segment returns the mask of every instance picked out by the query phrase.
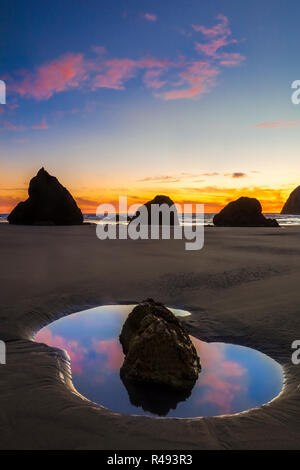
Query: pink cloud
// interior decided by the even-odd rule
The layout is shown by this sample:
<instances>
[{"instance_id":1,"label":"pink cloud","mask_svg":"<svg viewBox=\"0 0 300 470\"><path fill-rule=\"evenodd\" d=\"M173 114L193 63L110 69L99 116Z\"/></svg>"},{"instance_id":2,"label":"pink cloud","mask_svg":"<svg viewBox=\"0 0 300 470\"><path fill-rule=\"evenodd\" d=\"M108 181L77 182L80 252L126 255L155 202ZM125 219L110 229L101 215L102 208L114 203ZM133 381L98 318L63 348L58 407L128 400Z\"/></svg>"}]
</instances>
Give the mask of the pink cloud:
<instances>
[{"instance_id":1,"label":"pink cloud","mask_svg":"<svg viewBox=\"0 0 300 470\"><path fill-rule=\"evenodd\" d=\"M223 56L217 56L216 54L217 50L223 47L232 43L237 43L237 40L233 39L228 39L224 36L213 40L209 43L203 44L196 42L195 44L195 48L197 52L202 52L206 55L217 58L223 58Z\"/></svg>"},{"instance_id":2,"label":"pink cloud","mask_svg":"<svg viewBox=\"0 0 300 470\"><path fill-rule=\"evenodd\" d=\"M139 60L127 59L115 59L105 60L102 65L102 72L96 76L93 82L93 88L109 88L121 90L124 89L125 82L136 76L138 70L143 69L150 69L155 68L162 69L166 69L172 64L166 60L161 60L149 57L147 58L143 58Z\"/></svg>"},{"instance_id":3,"label":"pink cloud","mask_svg":"<svg viewBox=\"0 0 300 470\"><path fill-rule=\"evenodd\" d=\"M26 128L22 125L15 125L11 123L8 121L3 120L2 123L4 127L5 130L12 131L24 131Z\"/></svg>"},{"instance_id":4,"label":"pink cloud","mask_svg":"<svg viewBox=\"0 0 300 470\"><path fill-rule=\"evenodd\" d=\"M107 361L106 366L110 369L119 370L122 365L124 359L124 355L121 348L118 339L109 339L107 340L92 340L92 347L95 352L106 355Z\"/></svg>"},{"instance_id":5,"label":"pink cloud","mask_svg":"<svg viewBox=\"0 0 300 470\"><path fill-rule=\"evenodd\" d=\"M205 55L205 61L200 61L192 58L188 60L179 56L172 60L167 60L153 57L129 58L109 57L104 46L93 46L94 57L88 58L82 54L69 53L36 67L32 72L20 71L16 73L15 79L10 79L11 90L23 97L33 98L37 100L47 100L57 93L74 89L97 90L101 88L116 90L124 90L127 82L143 72L142 79L146 87L154 90L153 95L164 100L185 99L196 99L204 93L209 92L216 83L215 79L221 72L223 67L239 66L246 58L238 52L220 52L221 48L239 41L232 38L228 20L224 15L218 15L219 22L214 26L210 28L203 26L193 25L194 30L201 33L206 38L206 43L196 42L195 47L197 52ZM160 93L156 91L165 86L167 91ZM153 15L149 13L144 15Z\"/></svg>"},{"instance_id":6,"label":"pink cloud","mask_svg":"<svg viewBox=\"0 0 300 470\"><path fill-rule=\"evenodd\" d=\"M124 82L135 76L135 71L137 66L135 61L130 59L113 59L105 62L104 67L103 73L97 75L93 82L93 88L109 88L121 90L124 89Z\"/></svg>"},{"instance_id":7,"label":"pink cloud","mask_svg":"<svg viewBox=\"0 0 300 470\"><path fill-rule=\"evenodd\" d=\"M208 82L219 74L219 69L213 66L211 66L209 62L203 61L197 61L187 66L184 71L178 74L182 79L192 84L196 84Z\"/></svg>"},{"instance_id":8,"label":"pink cloud","mask_svg":"<svg viewBox=\"0 0 300 470\"><path fill-rule=\"evenodd\" d=\"M247 58L239 53L218 52L220 49L231 44L237 44L239 41L231 37L232 33L230 28L228 18L223 15L218 15L217 18L221 21L211 28L207 28L201 25L192 25L192 28L196 31L201 33L209 42L203 43L195 42L195 49L198 53L202 53L207 56L219 61L219 64L227 67L239 65Z\"/></svg>"},{"instance_id":9,"label":"pink cloud","mask_svg":"<svg viewBox=\"0 0 300 470\"><path fill-rule=\"evenodd\" d=\"M229 27L229 22L227 17L221 14L217 15L217 20L220 20L220 23L210 28L208 28L202 25L192 25L192 28L197 32L201 32L204 36L213 37L225 35L230 35L231 31Z\"/></svg>"},{"instance_id":10,"label":"pink cloud","mask_svg":"<svg viewBox=\"0 0 300 470\"><path fill-rule=\"evenodd\" d=\"M162 96L165 101L177 99L185 99L194 98L198 96L200 94L205 92L206 90L204 86L200 85L201 86L197 86L179 90L174 90L166 92L162 95Z\"/></svg>"},{"instance_id":11,"label":"pink cloud","mask_svg":"<svg viewBox=\"0 0 300 470\"><path fill-rule=\"evenodd\" d=\"M38 100L48 99L54 94L68 89L78 87L87 78L84 59L82 54L67 54L49 62L44 64L36 68L35 72L31 73L22 72L23 78L20 82L11 82L10 88L22 96L32 97Z\"/></svg>"},{"instance_id":12,"label":"pink cloud","mask_svg":"<svg viewBox=\"0 0 300 470\"><path fill-rule=\"evenodd\" d=\"M203 364L203 370L201 373L201 387L206 384L207 390L201 398L197 400L197 403L204 403L208 402L218 406L222 413L232 413L232 403L237 393L242 390L246 391L246 387L240 382L238 384L236 379L247 375L247 370L245 369L238 363L233 361L225 361L223 349L220 346L210 343L209 347L198 340L193 339L194 344Z\"/></svg>"},{"instance_id":13,"label":"pink cloud","mask_svg":"<svg viewBox=\"0 0 300 470\"><path fill-rule=\"evenodd\" d=\"M147 70L144 75L143 80L146 86L146 87L151 88L158 89L165 85L167 81L158 80L162 73L162 70Z\"/></svg>"},{"instance_id":14,"label":"pink cloud","mask_svg":"<svg viewBox=\"0 0 300 470\"><path fill-rule=\"evenodd\" d=\"M20 106L17 104L10 104L12 105L7 104L6 107L7 105L8 109L13 110L18 108Z\"/></svg>"},{"instance_id":15,"label":"pink cloud","mask_svg":"<svg viewBox=\"0 0 300 470\"><path fill-rule=\"evenodd\" d=\"M72 371L78 374L82 374L83 370L83 365L85 357L88 351L83 347L79 345L78 341L74 340L69 340L59 335L56 335L46 328L44 328L38 332L35 337L36 341L55 347L66 350L70 356L71 362Z\"/></svg>"},{"instance_id":16,"label":"pink cloud","mask_svg":"<svg viewBox=\"0 0 300 470\"><path fill-rule=\"evenodd\" d=\"M185 69L179 73L179 79L177 85L189 85L181 89L168 91L160 95L164 100L183 99L188 99L195 98L204 93L208 92L210 88L214 83L213 79L219 74L219 69L210 65L210 63L206 61L197 61L185 67Z\"/></svg>"},{"instance_id":17,"label":"pink cloud","mask_svg":"<svg viewBox=\"0 0 300 470\"><path fill-rule=\"evenodd\" d=\"M220 63L221 65L230 67L231 66L237 66L241 64L245 59L246 61L246 57L239 53L229 53L223 52L220 58Z\"/></svg>"},{"instance_id":18,"label":"pink cloud","mask_svg":"<svg viewBox=\"0 0 300 470\"><path fill-rule=\"evenodd\" d=\"M77 374L82 374L88 365L86 361L90 350L105 356L105 368L108 370L112 369L116 370L120 369L124 359L124 356L119 341L116 339L100 340L91 339L91 348L86 348L80 344L77 340L67 339L59 335L53 333L47 328L42 328L36 335L35 339L39 342L44 343L50 346L66 350L70 357L72 371ZM101 374L102 370L96 373L95 373L98 360L95 356L95 363L92 363L96 380L101 381L105 380L105 374Z\"/></svg>"},{"instance_id":19,"label":"pink cloud","mask_svg":"<svg viewBox=\"0 0 300 470\"><path fill-rule=\"evenodd\" d=\"M258 124L253 127L257 128L271 129L284 128L288 128L300 126L300 121L286 120L280 120L276 121L273 121L265 122Z\"/></svg>"},{"instance_id":20,"label":"pink cloud","mask_svg":"<svg viewBox=\"0 0 300 470\"><path fill-rule=\"evenodd\" d=\"M142 16L147 20L153 22L157 21L157 16L156 14L146 13Z\"/></svg>"},{"instance_id":21,"label":"pink cloud","mask_svg":"<svg viewBox=\"0 0 300 470\"><path fill-rule=\"evenodd\" d=\"M32 126L32 129L39 130L45 130L49 128L48 124L47 123L45 118L43 118L41 122L39 124L35 125Z\"/></svg>"},{"instance_id":22,"label":"pink cloud","mask_svg":"<svg viewBox=\"0 0 300 470\"><path fill-rule=\"evenodd\" d=\"M232 403L237 393L241 391L242 386L223 379L217 377L217 374L212 373L210 374L206 374L205 380L202 381L202 384L209 386L209 389L204 395L201 399L197 400L197 403L201 403L210 402L219 407L222 413L227 414L232 413Z\"/></svg>"},{"instance_id":23,"label":"pink cloud","mask_svg":"<svg viewBox=\"0 0 300 470\"><path fill-rule=\"evenodd\" d=\"M222 363L223 374L224 376L237 377L243 376L246 372L246 370L241 367L238 363L231 361L227 361Z\"/></svg>"}]
</instances>

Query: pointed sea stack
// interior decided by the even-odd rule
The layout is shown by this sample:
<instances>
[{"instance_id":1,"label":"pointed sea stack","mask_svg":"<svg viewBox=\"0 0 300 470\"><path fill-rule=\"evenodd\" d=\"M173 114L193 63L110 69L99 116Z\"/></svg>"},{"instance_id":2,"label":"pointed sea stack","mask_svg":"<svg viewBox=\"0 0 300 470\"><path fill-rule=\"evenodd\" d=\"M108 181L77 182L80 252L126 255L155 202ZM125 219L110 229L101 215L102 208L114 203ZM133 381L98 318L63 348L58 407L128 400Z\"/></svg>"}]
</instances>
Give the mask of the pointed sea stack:
<instances>
[{"instance_id":1,"label":"pointed sea stack","mask_svg":"<svg viewBox=\"0 0 300 470\"><path fill-rule=\"evenodd\" d=\"M262 213L262 208L260 202L254 198L242 197L237 200L230 203L222 209L219 213L214 216L213 221L214 225L227 227L279 227L278 222L274 219L267 219Z\"/></svg>"},{"instance_id":2,"label":"pointed sea stack","mask_svg":"<svg viewBox=\"0 0 300 470\"><path fill-rule=\"evenodd\" d=\"M83 216L74 199L67 189L60 184L56 177L52 176L42 167L38 172L36 176L31 179L28 190L29 198L25 201L18 204L7 217L10 224L27 225L78 225L83 223Z\"/></svg>"},{"instance_id":3,"label":"pointed sea stack","mask_svg":"<svg viewBox=\"0 0 300 470\"><path fill-rule=\"evenodd\" d=\"M294 215L300 215L300 186L298 186L290 195L283 207L281 213L281 214Z\"/></svg>"},{"instance_id":4,"label":"pointed sea stack","mask_svg":"<svg viewBox=\"0 0 300 470\"><path fill-rule=\"evenodd\" d=\"M185 328L179 319L167 308L151 299L147 299L135 307L129 315L123 326L120 336L120 341L125 357L120 373L122 380L127 383L150 385L157 385L169 388L174 391L182 391L189 392L196 382L201 368L199 358L195 348Z\"/></svg>"},{"instance_id":5,"label":"pointed sea stack","mask_svg":"<svg viewBox=\"0 0 300 470\"><path fill-rule=\"evenodd\" d=\"M180 225L177 211L176 207L174 203L168 196L162 195L157 195L154 199L148 202L141 206L141 208L146 208L148 215L148 225L155 224L155 222L152 218L151 213L151 206L156 205L160 206L165 205L169 207L173 207L174 210L170 213L170 217L168 225L173 226ZM131 223L132 222L139 217L141 213L139 209L138 209L131 219ZM160 212L159 216L158 225L163 225L162 215Z\"/></svg>"}]
</instances>

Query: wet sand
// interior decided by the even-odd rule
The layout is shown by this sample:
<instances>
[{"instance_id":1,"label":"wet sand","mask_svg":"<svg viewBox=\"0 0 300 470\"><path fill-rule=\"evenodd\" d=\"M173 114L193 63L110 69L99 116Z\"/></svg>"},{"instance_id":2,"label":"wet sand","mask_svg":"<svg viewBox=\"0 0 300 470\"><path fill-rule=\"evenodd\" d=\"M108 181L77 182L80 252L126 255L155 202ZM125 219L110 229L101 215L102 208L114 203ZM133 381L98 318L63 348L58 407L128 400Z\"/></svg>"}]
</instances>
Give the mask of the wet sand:
<instances>
[{"instance_id":1,"label":"wet sand","mask_svg":"<svg viewBox=\"0 0 300 470\"><path fill-rule=\"evenodd\" d=\"M291 343L300 338L300 227L272 228L205 228L205 247L200 251L185 251L183 241L143 241L119 240L99 241L95 234L95 225L76 227L25 227L0 224L0 275L1 295L0 318L0 339L7 341L7 365L0 365L0 449L7 449L221 449L300 449L300 367L291 363ZM134 303L150 297L167 305L190 310L193 316L183 319L191 334L206 341L224 341L252 347L269 355L282 365L285 373L285 387L280 396L265 406L236 415L212 418L170 419L129 416L114 413L86 400L72 388L68 358L64 352L32 341L33 334L41 327L64 315L98 305L123 302Z\"/></svg>"}]
</instances>

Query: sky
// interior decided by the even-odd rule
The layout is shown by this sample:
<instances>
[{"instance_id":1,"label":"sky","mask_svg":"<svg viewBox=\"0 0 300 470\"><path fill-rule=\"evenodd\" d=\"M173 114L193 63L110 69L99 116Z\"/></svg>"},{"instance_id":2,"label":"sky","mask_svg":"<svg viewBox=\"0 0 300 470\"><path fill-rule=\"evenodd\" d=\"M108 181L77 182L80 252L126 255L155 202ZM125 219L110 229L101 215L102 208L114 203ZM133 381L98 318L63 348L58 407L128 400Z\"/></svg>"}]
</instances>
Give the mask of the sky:
<instances>
[{"instance_id":1,"label":"sky","mask_svg":"<svg viewBox=\"0 0 300 470\"><path fill-rule=\"evenodd\" d=\"M98 205L104 202L115 203L120 195L128 197L129 203L142 203L158 194L166 194L178 203L190 202L204 203L206 212L215 212L241 195L259 198L265 212L278 212L292 189L300 184L300 161L299 156L300 106L291 102L291 83L300 78L300 64L297 60L300 35L298 24L299 1L254 0L250 2L234 0L150 0L67 0L62 1L4 0L1 4L0 27L0 79L6 82L6 104L0 105L0 213L8 212L21 200L26 199L29 180L43 166L72 192L83 212L95 212Z\"/></svg>"}]
</instances>

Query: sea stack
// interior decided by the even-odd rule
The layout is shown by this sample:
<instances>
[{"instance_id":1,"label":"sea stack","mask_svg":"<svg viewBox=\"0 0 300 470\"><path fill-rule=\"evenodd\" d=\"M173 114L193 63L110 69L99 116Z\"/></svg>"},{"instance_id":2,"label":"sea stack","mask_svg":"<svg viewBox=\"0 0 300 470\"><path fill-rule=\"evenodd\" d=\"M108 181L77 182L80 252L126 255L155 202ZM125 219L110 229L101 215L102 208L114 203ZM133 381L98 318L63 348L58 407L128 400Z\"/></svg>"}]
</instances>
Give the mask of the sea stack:
<instances>
[{"instance_id":1,"label":"sea stack","mask_svg":"<svg viewBox=\"0 0 300 470\"><path fill-rule=\"evenodd\" d=\"M170 218L167 224L172 226L181 224L179 222L178 215L176 207L174 203L168 196L162 195L158 195L152 200L147 202L138 209L131 219L131 223L138 218L142 214L141 210L146 209L148 215L146 218L146 222L148 225L155 224L158 222L157 225L165 225L162 218L162 214L160 213L157 221L152 219L151 212L151 208L154 204L160 206L165 205L174 209L170 214Z\"/></svg>"},{"instance_id":2,"label":"sea stack","mask_svg":"<svg viewBox=\"0 0 300 470\"><path fill-rule=\"evenodd\" d=\"M125 357L120 373L122 380L131 383L139 384L158 385L167 387L174 391L189 391L194 386L201 368L199 358L195 348L185 328L179 319L167 308L151 299L147 299L135 307L129 315L121 331L120 340Z\"/></svg>"},{"instance_id":3,"label":"sea stack","mask_svg":"<svg viewBox=\"0 0 300 470\"><path fill-rule=\"evenodd\" d=\"M281 214L294 215L299 215L300 213L300 186L299 186L295 189L294 189L288 198L282 209Z\"/></svg>"},{"instance_id":4,"label":"sea stack","mask_svg":"<svg viewBox=\"0 0 300 470\"><path fill-rule=\"evenodd\" d=\"M83 223L83 216L74 199L68 190L60 184L56 177L52 176L42 167L38 172L36 176L31 179L28 190L29 198L23 202L19 203L8 216L8 220L10 224L28 225L78 225Z\"/></svg>"},{"instance_id":5,"label":"sea stack","mask_svg":"<svg viewBox=\"0 0 300 470\"><path fill-rule=\"evenodd\" d=\"M278 222L274 219L267 219L262 213L262 208L260 203L256 198L242 197L237 200L231 202L226 206L217 214L214 216L213 221L214 225L227 227L279 227Z\"/></svg>"}]
</instances>

